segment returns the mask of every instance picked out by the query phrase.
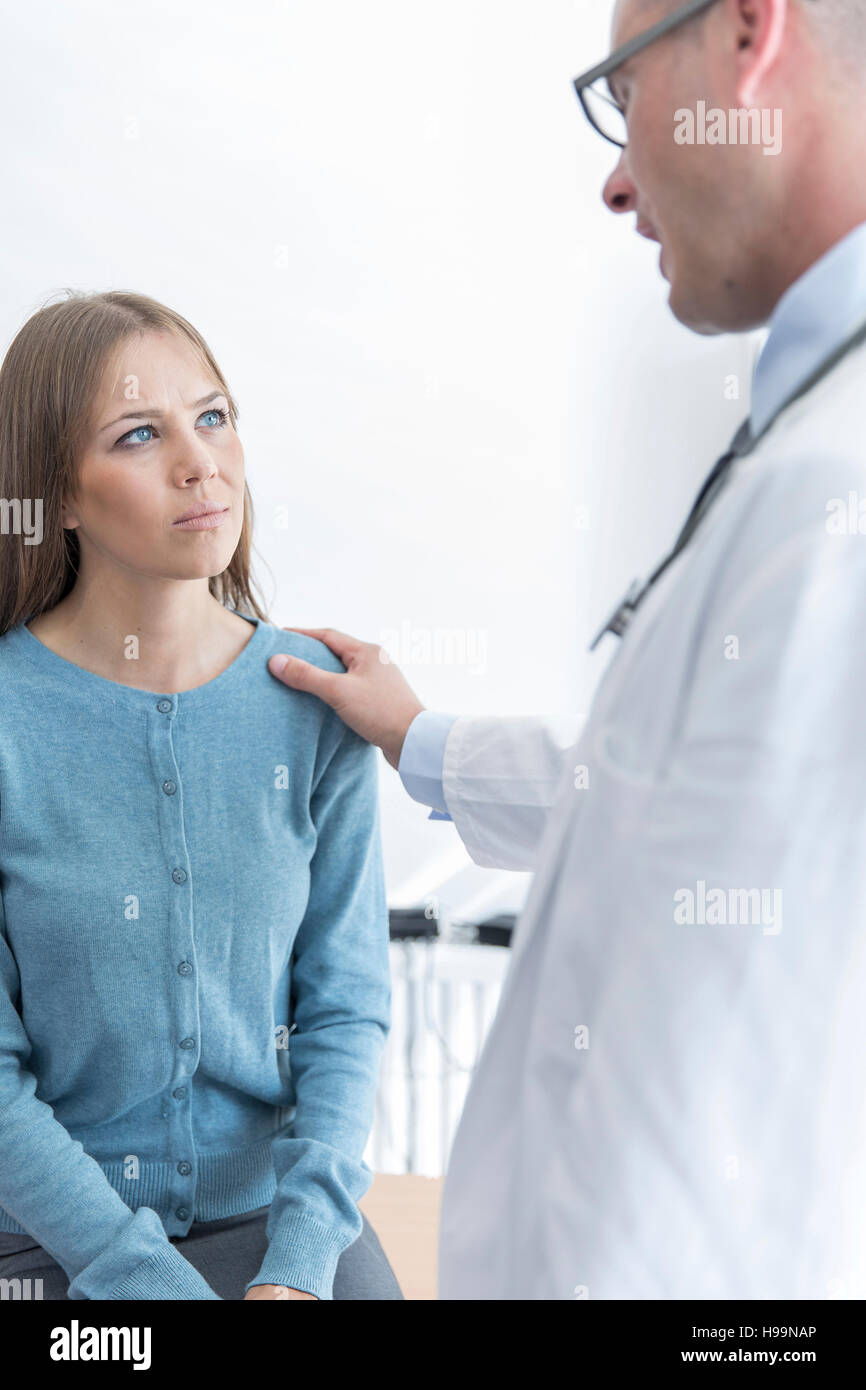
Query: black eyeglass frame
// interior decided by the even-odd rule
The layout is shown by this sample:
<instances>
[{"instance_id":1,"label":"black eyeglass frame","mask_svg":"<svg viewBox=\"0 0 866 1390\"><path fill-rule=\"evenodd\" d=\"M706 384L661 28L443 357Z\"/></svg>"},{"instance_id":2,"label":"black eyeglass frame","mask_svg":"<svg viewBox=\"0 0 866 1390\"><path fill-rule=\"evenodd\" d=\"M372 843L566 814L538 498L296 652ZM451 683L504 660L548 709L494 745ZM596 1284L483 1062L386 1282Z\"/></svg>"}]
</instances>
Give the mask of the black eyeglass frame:
<instances>
[{"instance_id":1,"label":"black eyeglass frame","mask_svg":"<svg viewBox=\"0 0 866 1390\"><path fill-rule=\"evenodd\" d=\"M602 78L606 78L635 55L688 20L708 9L717 0L687 0L686 4L612 52L606 60L574 79L573 85L586 117L593 128L607 140L619 148L626 148L626 144L607 133L597 122L584 95L584 90ZM610 103L622 113L622 108L614 98ZM603 93L595 93L607 101Z\"/></svg>"}]
</instances>

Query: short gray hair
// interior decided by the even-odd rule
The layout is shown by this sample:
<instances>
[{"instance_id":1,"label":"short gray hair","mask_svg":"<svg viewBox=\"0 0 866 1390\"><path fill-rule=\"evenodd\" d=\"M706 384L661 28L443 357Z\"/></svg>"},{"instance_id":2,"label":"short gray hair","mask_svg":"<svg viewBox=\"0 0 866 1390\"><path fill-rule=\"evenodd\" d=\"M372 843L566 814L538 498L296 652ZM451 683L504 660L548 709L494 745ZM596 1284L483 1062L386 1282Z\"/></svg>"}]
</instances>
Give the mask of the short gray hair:
<instances>
[{"instance_id":1,"label":"short gray hair","mask_svg":"<svg viewBox=\"0 0 866 1390\"><path fill-rule=\"evenodd\" d=\"M827 33L848 38L855 36L866 39L866 8L862 0L791 0L795 4L800 4L819 27L826 28ZM683 0L665 0L660 5L659 0L637 0L641 9L658 9L660 17L675 10L683 4ZM709 10L697 16L694 22L699 22L708 14Z\"/></svg>"},{"instance_id":2,"label":"short gray hair","mask_svg":"<svg viewBox=\"0 0 866 1390\"><path fill-rule=\"evenodd\" d=\"M792 4L800 6L820 46L845 58L845 68L858 70L866 60L866 0L791 0ZM684 37L699 37L704 23L713 11L711 6L676 31ZM659 0L637 0L641 9L658 11L656 17L662 17L680 6L684 0L666 0L659 6Z\"/></svg>"},{"instance_id":3,"label":"short gray hair","mask_svg":"<svg viewBox=\"0 0 866 1390\"><path fill-rule=\"evenodd\" d=\"M844 46L846 52L852 57L861 57L866 54L866 6L862 0L798 0L820 40L830 47Z\"/></svg>"}]
</instances>

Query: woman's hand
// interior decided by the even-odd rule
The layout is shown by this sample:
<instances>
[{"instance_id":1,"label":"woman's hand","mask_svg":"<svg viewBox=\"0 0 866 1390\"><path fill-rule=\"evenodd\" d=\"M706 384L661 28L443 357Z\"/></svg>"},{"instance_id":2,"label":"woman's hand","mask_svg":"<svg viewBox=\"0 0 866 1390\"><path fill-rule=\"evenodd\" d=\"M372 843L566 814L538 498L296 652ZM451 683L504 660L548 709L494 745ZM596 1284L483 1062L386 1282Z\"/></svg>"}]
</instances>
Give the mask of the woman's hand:
<instances>
[{"instance_id":1,"label":"woman's hand","mask_svg":"<svg viewBox=\"0 0 866 1390\"><path fill-rule=\"evenodd\" d=\"M289 687L314 694L332 707L344 722L364 739L381 748L388 762L397 770L406 734L415 717L425 708L399 670L379 645L362 641L332 629L284 628L316 638L328 646L347 668L345 673L328 672L299 658L283 654L271 656L267 665L271 673Z\"/></svg>"},{"instance_id":2,"label":"woman's hand","mask_svg":"<svg viewBox=\"0 0 866 1390\"><path fill-rule=\"evenodd\" d=\"M244 1294L244 1301L251 1300L268 1300L301 1299L318 1301L315 1295L286 1286L271 1284L262 1284L253 1286Z\"/></svg>"}]
</instances>

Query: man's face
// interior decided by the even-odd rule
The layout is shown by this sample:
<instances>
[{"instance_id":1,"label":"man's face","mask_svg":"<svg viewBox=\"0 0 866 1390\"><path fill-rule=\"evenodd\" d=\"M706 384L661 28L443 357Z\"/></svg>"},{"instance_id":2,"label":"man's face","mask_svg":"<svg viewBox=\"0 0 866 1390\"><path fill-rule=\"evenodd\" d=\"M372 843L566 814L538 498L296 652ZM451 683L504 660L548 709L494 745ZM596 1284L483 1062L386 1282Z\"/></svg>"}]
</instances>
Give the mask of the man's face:
<instances>
[{"instance_id":1,"label":"man's face","mask_svg":"<svg viewBox=\"0 0 866 1390\"><path fill-rule=\"evenodd\" d=\"M661 243L661 271L670 284L669 306L676 317L694 331L705 334L746 330L764 322L772 308L760 235L761 211L771 193L771 163L755 145L678 143L673 136L682 123L675 115L685 109L697 113L698 102L727 111L736 107L739 75L734 5L720 4L648 47L611 75L610 83L626 114L629 143L604 189L604 200L613 212L637 212L637 231ZM664 0L618 0L613 20L612 47L617 47L650 27L673 7Z\"/></svg>"}]
</instances>

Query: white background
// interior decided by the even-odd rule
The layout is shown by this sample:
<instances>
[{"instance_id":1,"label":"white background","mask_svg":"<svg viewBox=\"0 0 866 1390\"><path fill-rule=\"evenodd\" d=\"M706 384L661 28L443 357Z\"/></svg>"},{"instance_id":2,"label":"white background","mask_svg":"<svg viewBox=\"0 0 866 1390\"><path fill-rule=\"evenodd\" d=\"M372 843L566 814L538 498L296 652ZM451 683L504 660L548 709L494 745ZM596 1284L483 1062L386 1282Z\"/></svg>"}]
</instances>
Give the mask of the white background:
<instances>
[{"instance_id":1,"label":"white background","mask_svg":"<svg viewBox=\"0 0 866 1390\"><path fill-rule=\"evenodd\" d=\"M585 125L570 80L607 52L610 5L593 0L246 0L75 0L32 0L25 6L4 4L0 114L4 136L4 213L0 249L0 335L4 349L23 321L57 290L125 288L147 293L181 311L206 335L236 394L257 521L259 570L275 623L335 626L378 642L392 631L462 633L474 662L413 662L396 655L425 704L454 713L564 713L584 709L607 655L586 658L587 642L628 581L649 569L671 542L699 485L746 412L754 339L697 338L672 320L654 246L636 237L633 216L613 218L599 196L616 153ZM450 825L429 821L382 759L383 826L389 894L394 905L423 896L468 862ZM527 878L472 868L452 882L450 904L519 905ZM724 380L733 372L743 381L740 401L725 399Z\"/></svg>"}]
</instances>

